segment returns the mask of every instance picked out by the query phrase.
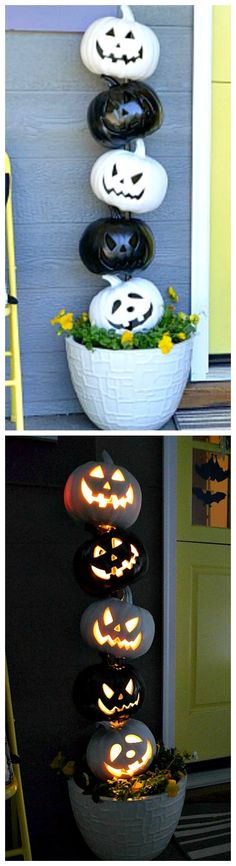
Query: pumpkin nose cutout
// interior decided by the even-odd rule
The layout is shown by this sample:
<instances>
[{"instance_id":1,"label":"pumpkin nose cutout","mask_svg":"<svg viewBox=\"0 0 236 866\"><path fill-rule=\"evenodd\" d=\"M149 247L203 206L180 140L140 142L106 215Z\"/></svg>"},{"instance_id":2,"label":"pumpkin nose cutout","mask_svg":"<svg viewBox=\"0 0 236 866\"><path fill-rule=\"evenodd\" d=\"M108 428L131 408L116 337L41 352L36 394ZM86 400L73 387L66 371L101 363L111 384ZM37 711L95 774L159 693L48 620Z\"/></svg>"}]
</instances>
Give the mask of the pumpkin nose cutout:
<instances>
[{"instance_id":1,"label":"pumpkin nose cutout","mask_svg":"<svg viewBox=\"0 0 236 866\"><path fill-rule=\"evenodd\" d=\"M104 489L109 489L110 491L110 488L111 490L110 485L108 481L104 484Z\"/></svg>"},{"instance_id":2,"label":"pumpkin nose cutout","mask_svg":"<svg viewBox=\"0 0 236 866\"><path fill-rule=\"evenodd\" d=\"M124 183L124 179L121 179L120 182L122 185Z\"/></svg>"},{"instance_id":3,"label":"pumpkin nose cutout","mask_svg":"<svg viewBox=\"0 0 236 866\"><path fill-rule=\"evenodd\" d=\"M113 561L117 559L117 556L114 554L111 555L111 560Z\"/></svg>"},{"instance_id":4,"label":"pumpkin nose cutout","mask_svg":"<svg viewBox=\"0 0 236 866\"><path fill-rule=\"evenodd\" d=\"M120 632L120 626L118 623L118 625L114 627L114 629L116 632Z\"/></svg>"},{"instance_id":5,"label":"pumpkin nose cutout","mask_svg":"<svg viewBox=\"0 0 236 866\"><path fill-rule=\"evenodd\" d=\"M123 695L121 692L118 697L118 700L122 700L123 699Z\"/></svg>"},{"instance_id":6,"label":"pumpkin nose cutout","mask_svg":"<svg viewBox=\"0 0 236 866\"><path fill-rule=\"evenodd\" d=\"M123 245L120 247L120 251L122 252L126 252L126 247L127 246Z\"/></svg>"},{"instance_id":7,"label":"pumpkin nose cutout","mask_svg":"<svg viewBox=\"0 0 236 866\"><path fill-rule=\"evenodd\" d=\"M133 312L134 311L134 307L132 306L127 308L127 312Z\"/></svg>"}]
</instances>

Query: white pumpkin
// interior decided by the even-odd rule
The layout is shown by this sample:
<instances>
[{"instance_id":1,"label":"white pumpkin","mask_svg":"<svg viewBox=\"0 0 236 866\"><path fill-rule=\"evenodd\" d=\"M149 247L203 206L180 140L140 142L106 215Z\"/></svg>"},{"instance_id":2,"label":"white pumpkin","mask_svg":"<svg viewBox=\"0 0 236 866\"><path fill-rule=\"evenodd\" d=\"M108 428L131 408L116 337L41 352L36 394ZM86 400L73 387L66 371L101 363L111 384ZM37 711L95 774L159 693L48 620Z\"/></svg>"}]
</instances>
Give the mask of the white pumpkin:
<instances>
[{"instance_id":1,"label":"white pumpkin","mask_svg":"<svg viewBox=\"0 0 236 866\"><path fill-rule=\"evenodd\" d=\"M131 152L121 149L114 150L107 152L98 158L93 166L90 177L90 181L93 192L99 199L117 208L121 211L129 211L137 213L142 213L153 210L160 206L166 194L168 183L167 173L161 164L152 158L146 156L145 145L143 139L137 139L135 151Z\"/></svg>"},{"instance_id":2,"label":"white pumpkin","mask_svg":"<svg viewBox=\"0 0 236 866\"><path fill-rule=\"evenodd\" d=\"M87 749L86 755L88 766L97 778L104 780L112 778L118 779L125 778L129 779L147 770L154 758L156 753L156 745L154 737L149 728L142 722L138 720L128 720L122 727L114 728L109 724L102 723L95 732L89 742Z\"/></svg>"},{"instance_id":3,"label":"white pumpkin","mask_svg":"<svg viewBox=\"0 0 236 866\"><path fill-rule=\"evenodd\" d=\"M89 308L89 317L92 325L95 325L100 328L110 329L112 328L120 334L127 330L134 331L146 331L152 328L162 316L164 307L162 296L153 282L139 277L124 281L117 276L105 276L103 278L110 282L109 288L107 287L94 296Z\"/></svg>"},{"instance_id":4,"label":"white pumpkin","mask_svg":"<svg viewBox=\"0 0 236 866\"><path fill-rule=\"evenodd\" d=\"M100 75L116 76L114 78L145 79L152 75L158 63L160 50L159 42L155 34L149 27L135 21L134 16L129 6L121 5L122 18L108 17L98 19L90 25L83 35L81 43L81 57L84 64L90 71Z\"/></svg>"}]
</instances>

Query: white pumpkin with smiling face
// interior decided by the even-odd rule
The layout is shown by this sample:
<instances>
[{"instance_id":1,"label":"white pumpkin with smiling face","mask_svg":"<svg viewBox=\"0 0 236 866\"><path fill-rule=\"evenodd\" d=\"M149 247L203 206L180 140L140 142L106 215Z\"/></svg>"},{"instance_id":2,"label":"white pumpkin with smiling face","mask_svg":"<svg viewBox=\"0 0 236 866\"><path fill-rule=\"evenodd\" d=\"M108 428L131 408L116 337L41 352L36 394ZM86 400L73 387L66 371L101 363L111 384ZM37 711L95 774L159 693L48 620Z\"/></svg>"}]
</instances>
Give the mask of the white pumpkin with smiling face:
<instances>
[{"instance_id":1,"label":"white pumpkin with smiling face","mask_svg":"<svg viewBox=\"0 0 236 866\"><path fill-rule=\"evenodd\" d=\"M160 50L158 39L155 34L149 27L135 21L134 16L129 6L121 5L122 18L108 17L98 19L90 25L84 34L81 43L81 57L84 64L89 70L97 74L113 76L117 78L144 79L152 75L158 63Z\"/></svg>"},{"instance_id":2,"label":"white pumpkin with smiling face","mask_svg":"<svg viewBox=\"0 0 236 866\"><path fill-rule=\"evenodd\" d=\"M93 166L90 177L90 181L93 192L99 199L117 208L121 211L130 211L136 213L142 213L153 210L160 206L166 194L168 183L167 173L160 163L146 155L144 141L138 138L135 151L131 152L121 149L105 153L97 159Z\"/></svg>"},{"instance_id":3,"label":"white pumpkin with smiling face","mask_svg":"<svg viewBox=\"0 0 236 866\"><path fill-rule=\"evenodd\" d=\"M156 325L163 313L164 305L161 293L152 281L138 277L123 282L118 276L109 276L104 275L103 278L107 280L110 284L109 288L106 288L93 297L92 301L89 308L89 317L92 325L108 330L113 328L118 334L122 334L126 329L135 332L149 330Z\"/></svg>"},{"instance_id":4,"label":"white pumpkin with smiling face","mask_svg":"<svg viewBox=\"0 0 236 866\"><path fill-rule=\"evenodd\" d=\"M121 778L131 778L147 770L151 763L156 753L156 745L154 737L149 728L143 723L138 720L129 720L121 727L115 729L110 726L103 723L93 735L88 745L86 755L88 764L92 772L99 778L103 780L110 778L120 779Z\"/></svg>"}]
</instances>

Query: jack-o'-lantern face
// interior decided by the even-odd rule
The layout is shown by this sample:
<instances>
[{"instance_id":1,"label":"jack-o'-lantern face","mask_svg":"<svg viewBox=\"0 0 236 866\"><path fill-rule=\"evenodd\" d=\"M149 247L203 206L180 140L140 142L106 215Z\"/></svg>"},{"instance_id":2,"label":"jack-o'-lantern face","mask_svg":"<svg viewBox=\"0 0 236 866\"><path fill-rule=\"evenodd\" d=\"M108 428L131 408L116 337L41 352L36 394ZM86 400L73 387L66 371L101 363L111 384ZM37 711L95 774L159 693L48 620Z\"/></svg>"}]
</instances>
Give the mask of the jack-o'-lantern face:
<instances>
[{"instance_id":1,"label":"jack-o'-lantern face","mask_svg":"<svg viewBox=\"0 0 236 866\"><path fill-rule=\"evenodd\" d=\"M90 742L87 749L87 758L88 764L97 777L104 779L111 778L130 778L145 771L152 761L155 755L156 747L154 738L147 726L140 722L130 720L124 724L122 728L106 730L105 728L95 733Z\"/></svg>"},{"instance_id":2,"label":"jack-o'-lantern face","mask_svg":"<svg viewBox=\"0 0 236 866\"><path fill-rule=\"evenodd\" d=\"M116 207L122 211L141 212L151 211L160 206L166 194L168 181L166 172L163 166L153 158L146 156L144 140L139 138L136 143L135 151L129 152L123 149L110 151L99 157L93 165L90 177L91 186L95 195L109 205Z\"/></svg>"},{"instance_id":3,"label":"jack-o'-lantern face","mask_svg":"<svg viewBox=\"0 0 236 866\"><path fill-rule=\"evenodd\" d=\"M149 329L155 326L163 314L164 306L162 297L160 292L153 282L139 277L134 277L124 282L117 276L103 276L110 284L111 288L106 288L93 297L89 309L89 316L91 323L98 327L107 329L111 328L115 330L120 334L126 330L135 332Z\"/></svg>"},{"instance_id":4,"label":"jack-o'-lantern face","mask_svg":"<svg viewBox=\"0 0 236 866\"><path fill-rule=\"evenodd\" d=\"M134 535L111 529L110 531L98 534L91 540L84 543L77 551L74 558L74 570L76 578L84 590L96 595L106 595L111 590L115 590L135 581L146 572L148 563L144 547Z\"/></svg>"},{"instance_id":5,"label":"jack-o'-lantern face","mask_svg":"<svg viewBox=\"0 0 236 866\"><path fill-rule=\"evenodd\" d=\"M143 702L144 692L144 687L142 679L135 669L131 666L117 663L114 667L103 662L102 664L92 666L81 672L76 679L73 690L73 699L76 707L81 714L90 719L106 719L111 722L122 722L138 711Z\"/></svg>"},{"instance_id":6,"label":"jack-o'-lantern face","mask_svg":"<svg viewBox=\"0 0 236 866\"><path fill-rule=\"evenodd\" d=\"M81 44L81 56L84 63L90 70L98 74L115 75L119 78L139 79L149 77L153 72L157 65L159 57L159 43L155 34L146 26L135 21L133 13L128 6L121 6L122 18L108 17L102 18L92 23L84 34Z\"/></svg>"},{"instance_id":7,"label":"jack-o'-lantern face","mask_svg":"<svg viewBox=\"0 0 236 866\"><path fill-rule=\"evenodd\" d=\"M137 481L125 468L116 466L112 463L89 463L75 470L67 480L64 495L65 508L75 517L80 517L89 522L104 525L128 526L132 524L138 515L141 505L141 491Z\"/></svg>"},{"instance_id":8,"label":"jack-o'-lantern face","mask_svg":"<svg viewBox=\"0 0 236 866\"><path fill-rule=\"evenodd\" d=\"M162 106L157 96L153 90L142 82L129 82L121 84L112 79L107 79L110 86L109 92L105 91L97 95L90 104L88 111L88 122L91 132L96 140L101 141L103 145L110 147L119 147L132 140L153 132L160 127L163 117Z\"/></svg>"},{"instance_id":9,"label":"jack-o'-lantern face","mask_svg":"<svg viewBox=\"0 0 236 866\"><path fill-rule=\"evenodd\" d=\"M116 598L111 598L96 602L85 609L80 622L81 633L85 641L103 652L119 657L131 657L143 655L151 645L154 635L155 628L153 619L150 613L144 609Z\"/></svg>"},{"instance_id":10,"label":"jack-o'-lantern face","mask_svg":"<svg viewBox=\"0 0 236 866\"><path fill-rule=\"evenodd\" d=\"M110 219L100 219L88 224L81 238L79 247L80 257L87 268L94 273L100 274L121 272L130 273L137 269L146 268L154 255L154 239L149 227L141 220L110 217Z\"/></svg>"}]
</instances>

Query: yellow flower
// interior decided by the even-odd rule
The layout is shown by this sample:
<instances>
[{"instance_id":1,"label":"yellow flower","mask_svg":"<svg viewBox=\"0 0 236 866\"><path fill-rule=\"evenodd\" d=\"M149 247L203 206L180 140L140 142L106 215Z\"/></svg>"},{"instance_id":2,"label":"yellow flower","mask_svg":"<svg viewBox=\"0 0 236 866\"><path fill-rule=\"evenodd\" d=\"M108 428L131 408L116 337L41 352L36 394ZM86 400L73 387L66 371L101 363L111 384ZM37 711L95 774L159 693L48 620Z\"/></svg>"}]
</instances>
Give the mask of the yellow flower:
<instances>
[{"instance_id":1,"label":"yellow flower","mask_svg":"<svg viewBox=\"0 0 236 866\"><path fill-rule=\"evenodd\" d=\"M61 309L55 318L51 319L51 325L53 325L59 323L60 323L61 315L62 317L65 313L65 309Z\"/></svg>"},{"instance_id":2,"label":"yellow flower","mask_svg":"<svg viewBox=\"0 0 236 866\"><path fill-rule=\"evenodd\" d=\"M172 286L170 286L167 291L168 296L171 298L176 302L180 301L179 300L179 296L178 295Z\"/></svg>"},{"instance_id":3,"label":"yellow flower","mask_svg":"<svg viewBox=\"0 0 236 866\"><path fill-rule=\"evenodd\" d=\"M60 317L59 321L60 327L61 325L62 330L71 330L73 326L73 314L69 312L69 313L66 314Z\"/></svg>"},{"instance_id":4,"label":"yellow flower","mask_svg":"<svg viewBox=\"0 0 236 866\"><path fill-rule=\"evenodd\" d=\"M124 332L121 337L121 341L122 345L128 344L128 343L132 344L134 338L133 333L127 330Z\"/></svg>"},{"instance_id":5,"label":"yellow flower","mask_svg":"<svg viewBox=\"0 0 236 866\"><path fill-rule=\"evenodd\" d=\"M180 319L184 321L187 317L187 315L183 312L179 312L178 316L179 316Z\"/></svg>"},{"instance_id":6,"label":"yellow flower","mask_svg":"<svg viewBox=\"0 0 236 866\"><path fill-rule=\"evenodd\" d=\"M197 325L199 323L200 317L196 314L192 314L189 316L189 320L194 324Z\"/></svg>"},{"instance_id":7,"label":"yellow flower","mask_svg":"<svg viewBox=\"0 0 236 866\"><path fill-rule=\"evenodd\" d=\"M175 780L171 779L172 780L169 780L166 790L167 795L170 797L175 797L177 794L179 789Z\"/></svg>"},{"instance_id":8,"label":"yellow flower","mask_svg":"<svg viewBox=\"0 0 236 866\"><path fill-rule=\"evenodd\" d=\"M138 791L139 790L143 787L141 782L137 780L136 780L132 786L131 790L134 792Z\"/></svg>"},{"instance_id":9,"label":"yellow flower","mask_svg":"<svg viewBox=\"0 0 236 866\"><path fill-rule=\"evenodd\" d=\"M87 312L83 312L81 315L81 319L83 323L84 322L88 321L89 317L88 313Z\"/></svg>"},{"instance_id":10,"label":"yellow flower","mask_svg":"<svg viewBox=\"0 0 236 866\"><path fill-rule=\"evenodd\" d=\"M186 338L186 334L184 332L181 332L177 333L177 336L179 340L185 340Z\"/></svg>"},{"instance_id":11,"label":"yellow flower","mask_svg":"<svg viewBox=\"0 0 236 866\"><path fill-rule=\"evenodd\" d=\"M165 354L169 353L173 346L173 343L171 338L168 334L164 334L159 342L158 348Z\"/></svg>"},{"instance_id":12,"label":"yellow flower","mask_svg":"<svg viewBox=\"0 0 236 866\"><path fill-rule=\"evenodd\" d=\"M74 775L75 761L69 761L64 765L63 770L63 774L70 777Z\"/></svg>"}]
</instances>

